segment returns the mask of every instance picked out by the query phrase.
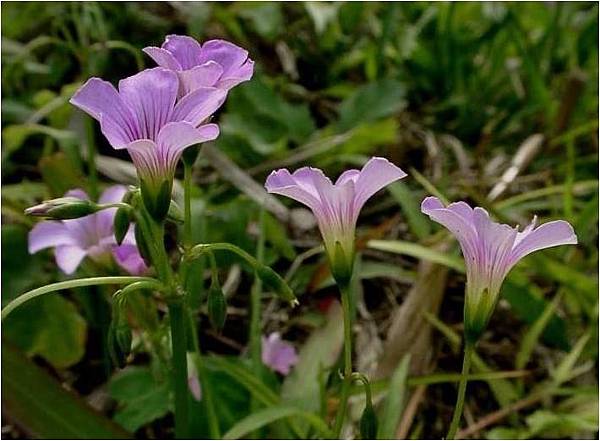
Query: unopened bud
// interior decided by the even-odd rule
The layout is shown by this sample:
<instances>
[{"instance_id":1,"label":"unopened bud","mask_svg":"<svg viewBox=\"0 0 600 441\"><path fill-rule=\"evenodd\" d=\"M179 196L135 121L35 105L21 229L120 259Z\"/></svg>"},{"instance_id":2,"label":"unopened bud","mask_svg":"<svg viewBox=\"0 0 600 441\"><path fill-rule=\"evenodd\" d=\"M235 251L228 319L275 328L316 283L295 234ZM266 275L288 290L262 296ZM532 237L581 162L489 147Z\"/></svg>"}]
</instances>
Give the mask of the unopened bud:
<instances>
[{"instance_id":1,"label":"unopened bud","mask_svg":"<svg viewBox=\"0 0 600 441\"><path fill-rule=\"evenodd\" d=\"M376 439L377 435L377 427L378 425L377 418L370 398L367 402L359 423L360 429L361 438L364 440L371 439Z\"/></svg>"},{"instance_id":2,"label":"unopened bud","mask_svg":"<svg viewBox=\"0 0 600 441\"><path fill-rule=\"evenodd\" d=\"M287 283L271 268L265 265L259 265L256 269L256 273L266 286L271 289L280 297L289 302L293 305L297 303L297 300L293 292Z\"/></svg>"},{"instance_id":3,"label":"unopened bud","mask_svg":"<svg viewBox=\"0 0 600 441\"><path fill-rule=\"evenodd\" d=\"M223 328L225 323L227 314L226 310L227 306L225 297L220 287L216 285L209 288L208 299L208 313L210 322L214 329L220 332Z\"/></svg>"},{"instance_id":4,"label":"unopened bud","mask_svg":"<svg viewBox=\"0 0 600 441\"><path fill-rule=\"evenodd\" d=\"M120 207L117 211L115 215L114 222L114 233L115 239L118 245L121 245L129 229L131 221L131 209L124 207Z\"/></svg>"},{"instance_id":5,"label":"unopened bud","mask_svg":"<svg viewBox=\"0 0 600 441\"><path fill-rule=\"evenodd\" d=\"M140 228L139 224L135 224L134 230L134 234L136 242L137 247L140 254L147 266L152 266L152 261L148 246Z\"/></svg>"},{"instance_id":6,"label":"unopened bud","mask_svg":"<svg viewBox=\"0 0 600 441\"><path fill-rule=\"evenodd\" d=\"M41 204L25 209L25 214L35 216L39 216L59 220L74 219L89 215L98 211L98 205L88 200L68 196L45 201Z\"/></svg>"}]
</instances>

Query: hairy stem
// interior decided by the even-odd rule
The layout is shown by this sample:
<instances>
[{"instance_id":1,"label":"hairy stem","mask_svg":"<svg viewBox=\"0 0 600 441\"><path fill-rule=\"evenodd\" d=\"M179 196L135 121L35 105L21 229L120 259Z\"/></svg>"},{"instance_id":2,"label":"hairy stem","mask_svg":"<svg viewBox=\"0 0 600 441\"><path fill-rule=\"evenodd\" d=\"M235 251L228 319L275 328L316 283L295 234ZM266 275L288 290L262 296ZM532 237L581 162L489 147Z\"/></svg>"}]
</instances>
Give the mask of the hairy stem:
<instances>
[{"instance_id":1,"label":"hairy stem","mask_svg":"<svg viewBox=\"0 0 600 441\"><path fill-rule=\"evenodd\" d=\"M469 342L465 343L463 365L460 383L459 384L457 399L451 423L446 439L453 440L457 432L461 417L462 417L467 384L468 380L467 376L469 372L471 360L474 350L474 344Z\"/></svg>"}]
</instances>

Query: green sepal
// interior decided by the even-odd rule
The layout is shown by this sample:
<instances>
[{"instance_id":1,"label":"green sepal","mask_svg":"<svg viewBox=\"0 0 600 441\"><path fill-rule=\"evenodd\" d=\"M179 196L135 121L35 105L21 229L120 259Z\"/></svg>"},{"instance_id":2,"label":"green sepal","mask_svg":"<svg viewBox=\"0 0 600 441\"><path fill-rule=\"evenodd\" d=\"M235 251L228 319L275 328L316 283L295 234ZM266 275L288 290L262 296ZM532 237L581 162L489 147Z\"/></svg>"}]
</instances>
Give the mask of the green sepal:
<instances>
[{"instance_id":1,"label":"green sepal","mask_svg":"<svg viewBox=\"0 0 600 441\"><path fill-rule=\"evenodd\" d=\"M354 261L354 255L347 255L339 241L336 241L334 247L333 254L330 258L331 271L336 283L340 286L348 286L352 277Z\"/></svg>"},{"instance_id":2,"label":"green sepal","mask_svg":"<svg viewBox=\"0 0 600 441\"><path fill-rule=\"evenodd\" d=\"M131 221L131 209L124 207L120 207L117 211L114 218L114 233L115 239L118 245L121 245L129 229Z\"/></svg>"},{"instance_id":3,"label":"green sepal","mask_svg":"<svg viewBox=\"0 0 600 441\"><path fill-rule=\"evenodd\" d=\"M167 220L169 220L176 223L183 223L184 221L184 216L183 212L179 206L175 201L171 200L170 202L169 209L167 215Z\"/></svg>"},{"instance_id":4,"label":"green sepal","mask_svg":"<svg viewBox=\"0 0 600 441\"><path fill-rule=\"evenodd\" d=\"M378 423L377 418L370 398L367 402L362 414L359 425L361 438L364 440L371 439L376 439L377 435L377 429Z\"/></svg>"},{"instance_id":5,"label":"green sepal","mask_svg":"<svg viewBox=\"0 0 600 441\"><path fill-rule=\"evenodd\" d=\"M208 313L210 322L213 328L219 332L223 329L226 320L227 310L226 312L227 306L225 297L221 287L216 284L210 287L208 295Z\"/></svg>"},{"instance_id":6,"label":"green sepal","mask_svg":"<svg viewBox=\"0 0 600 441\"><path fill-rule=\"evenodd\" d=\"M274 270L267 266L259 264L256 269L256 273L266 286L274 291L278 296L294 305L297 303L296 297L289 286Z\"/></svg>"},{"instance_id":7,"label":"green sepal","mask_svg":"<svg viewBox=\"0 0 600 441\"><path fill-rule=\"evenodd\" d=\"M160 222L164 220L168 213L171 201L172 181L164 180L156 190L150 186L143 180L141 180L141 192L144 205L146 209L154 219Z\"/></svg>"},{"instance_id":8,"label":"green sepal","mask_svg":"<svg viewBox=\"0 0 600 441\"><path fill-rule=\"evenodd\" d=\"M141 256L148 267L152 266L152 261L148 247L144 237L142 231L141 227L137 224L135 224L134 229L134 234L138 250Z\"/></svg>"}]
</instances>

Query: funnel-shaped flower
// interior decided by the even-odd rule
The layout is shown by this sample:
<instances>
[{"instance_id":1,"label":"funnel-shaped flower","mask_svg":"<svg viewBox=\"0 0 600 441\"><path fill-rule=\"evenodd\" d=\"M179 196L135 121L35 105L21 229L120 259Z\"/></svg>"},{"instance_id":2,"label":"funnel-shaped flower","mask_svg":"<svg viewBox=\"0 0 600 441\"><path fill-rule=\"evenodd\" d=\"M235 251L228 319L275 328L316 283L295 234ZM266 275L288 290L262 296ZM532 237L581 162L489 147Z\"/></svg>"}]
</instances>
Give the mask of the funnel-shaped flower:
<instances>
[{"instance_id":1,"label":"funnel-shaped flower","mask_svg":"<svg viewBox=\"0 0 600 441\"><path fill-rule=\"evenodd\" d=\"M222 40L211 40L201 44L192 37L176 35L168 35L161 47L147 47L142 49L160 66L177 72L181 80L180 95L184 95L201 87L214 87L225 90L229 90L240 83L249 80L253 73L254 63L248 56L247 51L229 42Z\"/></svg>"},{"instance_id":2,"label":"funnel-shaped flower","mask_svg":"<svg viewBox=\"0 0 600 441\"><path fill-rule=\"evenodd\" d=\"M423 200L421 207L422 212L451 231L460 243L467 270L467 281L465 307L465 335L471 341L476 341L484 330L497 302L501 286L510 269L523 257L535 251L555 246L577 243L577 238L571 225L563 220L549 222L536 227L536 218L522 231L504 224L493 222L485 209L478 207L472 208L465 202L452 203L446 207L436 197L429 197Z\"/></svg>"},{"instance_id":3,"label":"funnel-shaped flower","mask_svg":"<svg viewBox=\"0 0 600 441\"><path fill-rule=\"evenodd\" d=\"M137 275L145 273L147 268L137 249L132 228L128 231L120 247L116 242L112 225L117 208L108 208L87 216L74 219L58 221L51 220L37 223L29 234L29 252L34 253L46 248L54 248L56 263L65 274L72 274L86 256L95 261L104 263L109 262L111 254L117 263L126 271L131 274ZM116 185L106 189L100 197L99 204L105 204L115 203L121 201L127 190L124 186ZM90 199L82 190L76 189L68 192L65 196L86 200Z\"/></svg>"},{"instance_id":4,"label":"funnel-shaped flower","mask_svg":"<svg viewBox=\"0 0 600 441\"><path fill-rule=\"evenodd\" d=\"M346 170L334 184L318 169L307 167L301 168L292 174L286 169L275 171L267 178L265 186L268 192L287 196L308 206L316 216L328 255L333 275L338 282L347 283L351 274L354 257L355 227L361 209L368 199L381 189L393 182L405 177L406 173L386 159L375 157L369 160L361 170Z\"/></svg>"},{"instance_id":5,"label":"funnel-shaped flower","mask_svg":"<svg viewBox=\"0 0 600 441\"><path fill-rule=\"evenodd\" d=\"M289 343L281 339L281 335L277 332L273 332L267 337L263 336L262 339L262 355L261 353L262 362L271 369L284 375L288 375L291 369L298 361L298 356L294 347Z\"/></svg>"},{"instance_id":6,"label":"funnel-shaped flower","mask_svg":"<svg viewBox=\"0 0 600 441\"><path fill-rule=\"evenodd\" d=\"M211 87L201 87L177 101L179 82L177 75L172 71L160 67L143 71L133 76L120 81L118 91L109 83L98 78L91 78L75 93L70 102L100 122L102 132L114 149L127 149L131 156L135 165L141 182L142 194L147 209L157 218L162 218L168 211L172 187L176 166L185 148L191 145L215 139L220 132L216 124L205 124L206 120L219 108L225 97L226 91Z\"/></svg>"}]
</instances>

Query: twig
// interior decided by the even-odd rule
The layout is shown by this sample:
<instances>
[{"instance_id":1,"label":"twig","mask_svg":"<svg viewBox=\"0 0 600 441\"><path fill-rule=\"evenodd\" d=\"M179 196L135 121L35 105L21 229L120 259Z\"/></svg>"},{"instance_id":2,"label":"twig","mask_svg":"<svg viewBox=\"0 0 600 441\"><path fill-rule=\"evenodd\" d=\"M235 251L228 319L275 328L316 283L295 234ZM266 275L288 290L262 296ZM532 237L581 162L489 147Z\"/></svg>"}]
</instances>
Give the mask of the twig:
<instances>
[{"instance_id":1,"label":"twig","mask_svg":"<svg viewBox=\"0 0 600 441\"><path fill-rule=\"evenodd\" d=\"M396 439L406 439L411 426L415 416L417 410L422 400L427 387L426 385L421 385L416 388L409 401L403 413L402 418L398 427L396 431Z\"/></svg>"}]
</instances>

